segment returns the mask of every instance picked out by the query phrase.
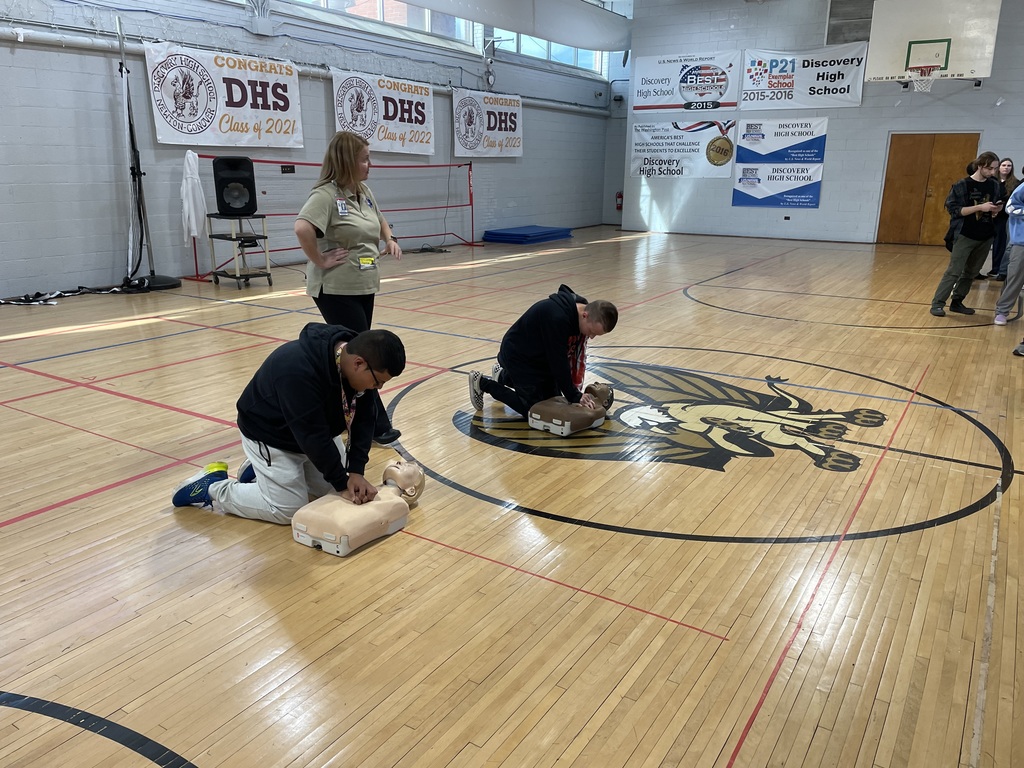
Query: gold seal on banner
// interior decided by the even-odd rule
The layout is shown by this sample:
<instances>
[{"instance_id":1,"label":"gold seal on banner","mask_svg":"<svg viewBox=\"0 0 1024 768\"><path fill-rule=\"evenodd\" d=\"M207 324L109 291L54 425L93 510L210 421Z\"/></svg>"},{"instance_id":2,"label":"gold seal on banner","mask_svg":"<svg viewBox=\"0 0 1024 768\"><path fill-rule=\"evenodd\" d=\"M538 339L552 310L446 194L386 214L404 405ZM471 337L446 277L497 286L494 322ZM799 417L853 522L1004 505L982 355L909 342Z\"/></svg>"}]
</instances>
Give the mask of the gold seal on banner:
<instances>
[{"instance_id":1,"label":"gold seal on banner","mask_svg":"<svg viewBox=\"0 0 1024 768\"><path fill-rule=\"evenodd\" d=\"M706 157L709 163L714 166L722 166L728 163L732 160L734 152L734 146L732 141L726 136L718 136L711 140L706 147Z\"/></svg>"}]
</instances>

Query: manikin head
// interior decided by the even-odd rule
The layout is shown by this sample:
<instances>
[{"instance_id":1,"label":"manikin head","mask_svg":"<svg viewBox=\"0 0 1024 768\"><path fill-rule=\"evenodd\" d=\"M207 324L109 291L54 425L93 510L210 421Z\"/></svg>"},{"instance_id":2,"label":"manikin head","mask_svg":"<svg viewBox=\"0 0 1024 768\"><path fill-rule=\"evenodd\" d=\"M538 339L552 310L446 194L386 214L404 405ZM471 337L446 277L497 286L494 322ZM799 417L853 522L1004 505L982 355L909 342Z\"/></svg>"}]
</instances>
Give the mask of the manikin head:
<instances>
[{"instance_id":1,"label":"manikin head","mask_svg":"<svg viewBox=\"0 0 1024 768\"><path fill-rule=\"evenodd\" d=\"M416 463L399 460L388 462L384 470L382 479L384 484L395 486L400 490L402 497L408 501L415 501L420 497L425 485L425 474L421 467Z\"/></svg>"}]
</instances>

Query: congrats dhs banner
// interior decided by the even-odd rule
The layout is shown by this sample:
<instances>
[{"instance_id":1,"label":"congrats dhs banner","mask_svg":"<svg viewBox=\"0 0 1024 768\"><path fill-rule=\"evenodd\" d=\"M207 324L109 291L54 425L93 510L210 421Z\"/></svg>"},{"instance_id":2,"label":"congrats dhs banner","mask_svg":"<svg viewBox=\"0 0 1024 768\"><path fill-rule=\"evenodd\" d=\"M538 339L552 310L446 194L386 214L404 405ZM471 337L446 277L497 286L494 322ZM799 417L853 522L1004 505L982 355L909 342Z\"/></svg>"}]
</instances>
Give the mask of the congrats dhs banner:
<instances>
[{"instance_id":1,"label":"congrats dhs banner","mask_svg":"<svg viewBox=\"0 0 1024 768\"><path fill-rule=\"evenodd\" d=\"M384 76L340 71L332 69L336 129L357 134L371 143L374 151L430 155L434 153L433 102L432 88L430 84L405 81Z\"/></svg>"},{"instance_id":2,"label":"congrats dhs banner","mask_svg":"<svg viewBox=\"0 0 1024 768\"><path fill-rule=\"evenodd\" d=\"M517 96L453 88L453 123L454 135L453 156L490 157L505 156L521 157L523 153L522 140L523 113L521 99Z\"/></svg>"},{"instance_id":3,"label":"congrats dhs banner","mask_svg":"<svg viewBox=\"0 0 1024 768\"><path fill-rule=\"evenodd\" d=\"M786 52L750 49L744 50L743 85L741 109L748 110L810 109L832 107L852 107L861 105L867 50L867 42L859 42L799 52Z\"/></svg>"},{"instance_id":4,"label":"congrats dhs banner","mask_svg":"<svg viewBox=\"0 0 1024 768\"><path fill-rule=\"evenodd\" d=\"M737 163L747 164L764 163L789 163L810 164L823 162L827 135L828 118L805 118L789 120L741 120L739 125L737 147Z\"/></svg>"},{"instance_id":5,"label":"congrats dhs banner","mask_svg":"<svg viewBox=\"0 0 1024 768\"><path fill-rule=\"evenodd\" d=\"M739 206L795 208L815 208L819 207L822 170L822 164L804 165L744 165L737 162L732 205Z\"/></svg>"},{"instance_id":6,"label":"congrats dhs banner","mask_svg":"<svg viewBox=\"0 0 1024 768\"><path fill-rule=\"evenodd\" d=\"M235 54L201 51L163 43L145 45L149 89L153 106L157 138L160 143L223 146L303 147L297 70L292 63Z\"/></svg>"},{"instance_id":7,"label":"congrats dhs banner","mask_svg":"<svg viewBox=\"0 0 1024 768\"><path fill-rule=\"evenodd\" d=\"M659 123L637 123L633 124L630 170L630 175L648 178L725 178L730 176L730 164L733 158L734 146L731 136L736 121L696 121L688 123L675 122Z\"/></svg>"},{"instance_id":8,"label":"congrats dhs banner","mask_svg":"<svg viewBox=\"0 0 1024 768\"><path fill-rule=\"evenodd\" d=\"M682 110L698 112L736 109L741 79L739 51L728 51L723 53L640 57L635 60L635 70L631 92L633 112Z\"/></svg>"}]
</instances>

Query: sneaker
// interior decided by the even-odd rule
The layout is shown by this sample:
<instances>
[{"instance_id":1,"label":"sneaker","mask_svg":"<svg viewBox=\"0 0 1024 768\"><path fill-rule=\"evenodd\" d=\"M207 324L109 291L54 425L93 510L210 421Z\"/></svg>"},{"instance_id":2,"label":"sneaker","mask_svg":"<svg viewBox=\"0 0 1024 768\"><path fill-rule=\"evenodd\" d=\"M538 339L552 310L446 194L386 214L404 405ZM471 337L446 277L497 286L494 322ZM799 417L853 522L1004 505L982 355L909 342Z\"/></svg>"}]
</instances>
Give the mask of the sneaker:
<instances>
[{"instance_id":1,"label":"sneaker","mask_svg":"<svg viewBox=\"0 0 1024 768\"><path fill-rule=\"evenodd\" d=\"M1005 282L1008 276L1004 275L997 275L992 278L993 279L998 282Z\"/></svg>"},{"instance_id":2,"label":"sneaker","mask_svg":"<svg viewBox=\"0 0 1024 768\"><path fill-rule=\"evenodd\" d=\"M251 483L256 481L256 474L249 459L245 459L239 467L237 479L239 483Z\"/></svg>"},{"instance_id":3,"label":"sneaker","mask_svg":"<svg viewBox=\"0 0 1024 768\"><path fill-rule=\"evenodd\" d=\"M195 506L203 507L212 505L208 490L212 483L228 479L227 470L227 464L222 462L212 462L189 478L176 488L172 498L172 503L174 507Z\"/></svg>"},{"instance_id":4,"label":"sneaker","mask_svg":"<svg viewBox=\"0 0 1024 768\"><path fill-rule=\"evenodd\" d=\"M987 279L987 275L980 273L973 278L975 280L985 280Z\"/></svg>"},{"instance_id":5,"label":"sneaker","mask_svg":"<svg viewBox=\"0 0 1024 768\"><path fill-rule=\"evenodd\" d=\"M492 374L491 378L496 381L500 381L500 378L503 371L502 367L499 363L495 363L492 369Z\"/></svg>"},{"instance_id":6,"label":"sneaker","mask_svg":"<svg viewBox=\"0 0 1024 768\"><path fill-rule=\"evenodd\" d=\"M973 315L976 311L972 308L966 307L961 301L955 301L950 303L950 311L953 312L966 315Z\"/></svg>"},{"instance_id":7,"label":"sneaker","mask_svg":"<svg viewBox=\"0 0 1024 768\"><path fill-rule=\"evenodd\" d=\"M1013 351L1012 354L1016 356L1024 357L1024 339Z\"/></svg>"},{"instance_id":8,"label":"sneaker","mask_svg":"<svg viewBox=\"0 0 1024 768\"><path fill-rule=\"evenodd\" d=\"M994 320L994 324L998 326L1005 326L1007 323L1007 318L1005 314L997 313Z\"/></svg>"},{"instance_id":9,"label":"sneaker","mask_svg":"<svg viewBox=\"0 0 1024 768\"><path fill-rule=\"evenodd\" d=\"M403 434L397 429L392 427L379 435L375 435L373 438L373 442L379 445L389 445L397 440Z\"/></svg>"},{"instance_id":10,"label":"sneaker","mask_svg":"<svg viewBox=\"0 0 1024 768\"><path fill-rule=\"evenodd\" d=\"M946 314L942 306L932 306L930 310L930 314L937 317L944 317Z\"/></svg>"},{"instance_id":11,"label":"sneaker","mask_svg":"<svg viewBox=\"0 0 1024 768\"><path fill-rule=\"evenodd\" d=\"M469 394L470 401L473 407L477 411L482 410L484 405L483 400L483 393L480 383L483 375L478 371L472 370L469 374L468 378Z\"/></svg>"}]
</instances>

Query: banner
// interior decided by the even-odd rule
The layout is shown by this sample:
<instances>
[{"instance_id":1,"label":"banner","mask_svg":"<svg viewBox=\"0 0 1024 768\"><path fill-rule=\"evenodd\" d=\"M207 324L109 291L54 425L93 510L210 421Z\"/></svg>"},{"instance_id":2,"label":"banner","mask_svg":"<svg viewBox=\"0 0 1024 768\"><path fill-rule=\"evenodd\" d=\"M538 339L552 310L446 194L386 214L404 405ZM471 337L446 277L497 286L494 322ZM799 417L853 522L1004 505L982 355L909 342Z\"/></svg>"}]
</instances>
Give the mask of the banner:
<instances>
[{"instance_id":1,"label":"banner","mask_svg":"<svg viewBox=\"0 0 1024 768\"><path fill-rule=\"evenodd\" d=\"M820 200L820 188L823 168L822 164L804 165L744 165L736 163L737 178L734 185L732 206L797 208L817 208Z\"/></svg>"},{"instance_id":2,"label":"banner","mask_svg":"<svg viewBox=\"0 0 1024 768\"><path fill-rule=\"evenodd\" d=\"M373 151L432 155L434 151L434 131L432 86L427 83L419 83L395 79L386 76L339 71L331 68L336 129L357 134L370 142Z\"/></svg>"},{"instance_id":3,"label":"banner","mask_svg":"<svg viewBox=\"0 0 1024 768\"><path fill-rule=\"evenodd\" d=\"M827 133L828 118L811 118L788 120L741 120L739 124L737 148L737 163L747 164L770 163L790 163L811 164L823 162Z\"/></svg>"},{"instance_id":4,"label":"banner","mask_svg":"<svg viewBox=\"0 0 1024 768\"><path fill-rule=\"evenodd\" d=\"M170 43L151 44L145 45L148 80L158 143L245 147L303 147L297 68L290 62L241 55L184 48Z\"/></svg>"},{"instance_id":5,"label":"banner","mask_svg":"<svg viewBox=\"0 0 1024 768\"><path fill-rule=\"evenodd\" d=\"M522 136L523 116L521 99L517 96L452 88L454 137L453 155L457 157L491 157L506 156L519 157L523 155Z\"/></svg>"},{"instance_id":6,"label":"banner","mask_svg":"<svg viewBox=\"0 0 1024 768\"><path fill-rule=\"evenodd\" d=\"M858 42L799 52L786 52L752 49L744 50L743 87L741 109L748 110L812 109L834 107L853 107L861 105L867 50L867 42Z\"/></svg>"},{"instance_id":7,"label":"banner","mask_svg":"<svg viewBox=\"0 0 1024 768\"><path fill-rule=\"evenodd\" d=\"M734 146L731 134L736 124L735 120L725 121L703 121L688 123L671 122L663 123L637 123L633 124L630 170L630 175L648 178L726 178L730 176L730 164L733 158Z\"/></svg>"},{"instance_id":8,"label":"banner","mask_svg":"<svg viewBox=\"0 0 1024 768\"><path fill-rule=\"evenodd\" d=\"M741 80L740 64L741 56L740 51L728 51L723 53L640 57L636 59L631 95L633 112L692 110L697 111L736 110Z\"/></svg>"}]
</instances>

